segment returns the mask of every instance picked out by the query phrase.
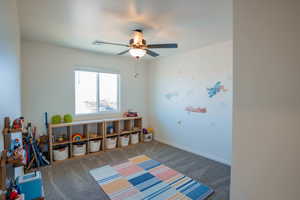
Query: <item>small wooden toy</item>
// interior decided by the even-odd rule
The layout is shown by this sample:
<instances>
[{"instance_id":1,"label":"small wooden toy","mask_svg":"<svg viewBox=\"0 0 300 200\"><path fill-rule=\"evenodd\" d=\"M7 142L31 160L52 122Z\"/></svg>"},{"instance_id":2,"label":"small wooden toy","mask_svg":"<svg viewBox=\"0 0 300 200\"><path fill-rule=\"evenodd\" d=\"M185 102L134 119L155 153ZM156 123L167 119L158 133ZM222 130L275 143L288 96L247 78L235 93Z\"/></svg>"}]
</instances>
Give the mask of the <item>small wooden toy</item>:
<instances>
[{"instance_id":1,"label":"small wooden toy","mask_svg":"<svg viewBox=\"0 0 300 200\"><path fill-rule=\"evenodd\" d=\"M72 140L74 141L78 141L82 140L82 136L83 138L82 134L78 133L76 133L72 135Z\"/></svg>"},{"instance_id":2,"label":"small wooden toy","mask_svg":"<svg viewBox=\"0 0 300 200\"><path fill-rule=\"evenodd\" d=\"M97 137L97 133L89 133L90 138L96 138Z\"/></svg>"},{"instance_id":3,"label":"small wooden toy","mask_svg":"<svg viewBox=\"0 0 300 200\"><path fill-rule=\"evenodd\" d=\"M58 137L57 141L61 142L64 141L64 137L63 136L59 136L61 137Z\"/></svg>"}]
</instances>

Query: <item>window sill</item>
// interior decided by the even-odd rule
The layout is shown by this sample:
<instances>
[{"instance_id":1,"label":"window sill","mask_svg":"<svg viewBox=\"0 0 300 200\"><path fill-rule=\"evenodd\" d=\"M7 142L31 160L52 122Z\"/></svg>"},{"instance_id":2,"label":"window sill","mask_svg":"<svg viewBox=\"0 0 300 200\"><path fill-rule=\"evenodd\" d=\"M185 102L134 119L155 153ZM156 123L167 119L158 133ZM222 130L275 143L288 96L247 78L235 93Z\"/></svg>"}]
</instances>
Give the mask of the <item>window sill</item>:
<instances>
[{"instance_id":1,"label":"window sill","mask_svg":"<svg viewBox=\"0 0 300 200\"><path fill-rule=\"evenodd\" d=\"M92 116L99 116L114 115L119 115L123 114L119 111L105 111L101 112L93 113L80 114L76 114L75 112L74 116L77 117L83 117L87 116L85 117Z\"/></svg>"}]
</instances>

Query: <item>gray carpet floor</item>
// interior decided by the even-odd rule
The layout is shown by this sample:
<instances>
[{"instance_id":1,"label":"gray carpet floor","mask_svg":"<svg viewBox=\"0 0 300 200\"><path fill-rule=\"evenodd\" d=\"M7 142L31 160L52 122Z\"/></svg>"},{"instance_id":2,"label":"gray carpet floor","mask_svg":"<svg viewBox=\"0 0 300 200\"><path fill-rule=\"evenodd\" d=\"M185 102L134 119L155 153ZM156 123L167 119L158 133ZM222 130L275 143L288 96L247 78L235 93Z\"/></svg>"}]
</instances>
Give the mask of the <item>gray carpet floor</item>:
<instances>
[{"instance_id":1,"label":"gray carpet floor","mask_svg":"<svg viewBox=\"0 0 300 200\"><path fill-rule=\"evenodd\" d=\"M89 169L97 168L106 165L112 165L121 163L132 157L143 154L166 165L167 166L180 172L213 188L216 192L207 199L210 200L229 200L230 174L230 167L228 166L182 150L176 148L168 145L155 141L148 143L143 143L121 149L112 150L99 154L66 161L41 169L43 178L46 198L48 200L106 200L110 199L106 195L89 174Z\"/></svg>"}]
</instances>

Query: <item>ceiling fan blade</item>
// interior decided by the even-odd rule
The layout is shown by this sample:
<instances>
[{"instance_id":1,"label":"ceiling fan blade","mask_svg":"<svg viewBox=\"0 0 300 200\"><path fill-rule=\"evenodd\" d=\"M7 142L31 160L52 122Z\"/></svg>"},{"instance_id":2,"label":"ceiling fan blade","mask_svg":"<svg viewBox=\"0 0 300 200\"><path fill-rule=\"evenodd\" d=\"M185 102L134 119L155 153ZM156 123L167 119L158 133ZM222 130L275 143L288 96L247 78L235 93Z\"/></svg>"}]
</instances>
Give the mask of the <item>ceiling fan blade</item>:
<instances>
[{"instance_id":1,"label":"ceiling fan blade","mask_svg":"<svg viewBox=\"0 0 300 200\"><path fill-rule=\"evenodd\" d=\"M160 56L159 55L159 54L153 51L146 49L146 53L151 56L154 57Z\"/></svg>"},{"instance_id":2,"label":"ceiling fan blade","mask_svg":"<svg viewBox=\"0 0 300 200\"><path fill-rule=\"evenodd\" d=\"M118 43L112 43L110 42L98 41L97 40L92 43L95 45L99 45L103 44L114 45L120 46L129 47L129 45Z\"/></svg>"},{"instance_id":3,"label":"ceiling fan blade","mask_svg":"<svg viewBox=\"0 0 300 200\"><path fill-rule=\"evenodd\" d=\"M124 51L123 51L117 54L118 55L122 55L127 53L128 51L129 53L129 49Z\"/></svg>"},{"instance_id":4,"label":"ceiling fan blade","mask_svg":"<svg viewBox=\"0 0 300 200\"><path fill-rule=\"evenodd\" d=\"M178 48L178 44L176 43L169 43L167 44L151 44L147 45L147 48Z\"/></svg>"}]
</instances>

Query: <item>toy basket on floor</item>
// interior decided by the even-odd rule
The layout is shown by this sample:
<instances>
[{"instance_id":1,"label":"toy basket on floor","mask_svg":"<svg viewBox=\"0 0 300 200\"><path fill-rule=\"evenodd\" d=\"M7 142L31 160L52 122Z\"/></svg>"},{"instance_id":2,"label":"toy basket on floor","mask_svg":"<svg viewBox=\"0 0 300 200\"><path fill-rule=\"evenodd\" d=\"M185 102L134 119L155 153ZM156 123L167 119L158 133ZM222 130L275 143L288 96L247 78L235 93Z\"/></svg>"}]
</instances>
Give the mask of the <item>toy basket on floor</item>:
<instances>
[{"instance_id":1,"label":"toy basket on floor","mask_svg":"<svg viewBox=\"0 0 300 200\"><path fill-rule=\"evenodd\" d=\"M129 136L125 135L126 136L121 136L120 139L120 143L121 147L124 147L129 145Z\"/></svg>"},{"instance_id":2,"label":"toy basket on floor","mask_svg":"<svg viewBox=\"0 0 300 200\"><path fill-rule=\"evenodd\" d=\"M89 142L89 152L96 152L100 150L101 144L101 140L93 140Z\"/></svg>"},{"instance_id":3,"label":"toy basket on floor","mask_svg":"<svg viewBox=\"0 0 300 200\"><path fill-rule=\"evenodd\" d=\"M105 141L106 147L106 149L112 149L116 148L117 141L117 137L109 137L111 138L106 138L106 143Z\"/></svg>"},{"instance_id":4,"label":"toy basket on floor","mask_svg":"<svg viewBox=\"0 0 300 200\"><path fill-rule=\"evenodd\" d=\"M131 144L135 144L139 143L139 133L133 133L135 134L131 134L130 138L131 136Z\"/></svg>"},{"instance_id":5,"label":"toy basket on floor","mask_svg":"<svg viewBox=\"0 0 300 200\"><path fill-rule=\"evenodd\" d=\"M66 147L64 147L57 149L53 150L53 152L54 160L57 161L64 160L68 158L68 155L69 149L67 145Z\"/></svg>"},{"instance_id":6,"label":"toy basket on floor","mask_svg":"<svg viewBox=\"0 0 300 200\"><path fill-rule=\"evenodd\" d=\"M73 156L81 156L86 154L86 144L84 143L76 143L78 144L74 144L73 147Z\"/></svg>"},{"instance_id":7,"label":"toy basket on floor","mask_svg":"<svg viewBox=\"0 0 300 200\"><path fill-rule=\"evenodd\" d=\"M148 134L144 134L144 142L149 142L153 140L153 134L151 133L146 133Z\"/></svg>"}]
</instances>

